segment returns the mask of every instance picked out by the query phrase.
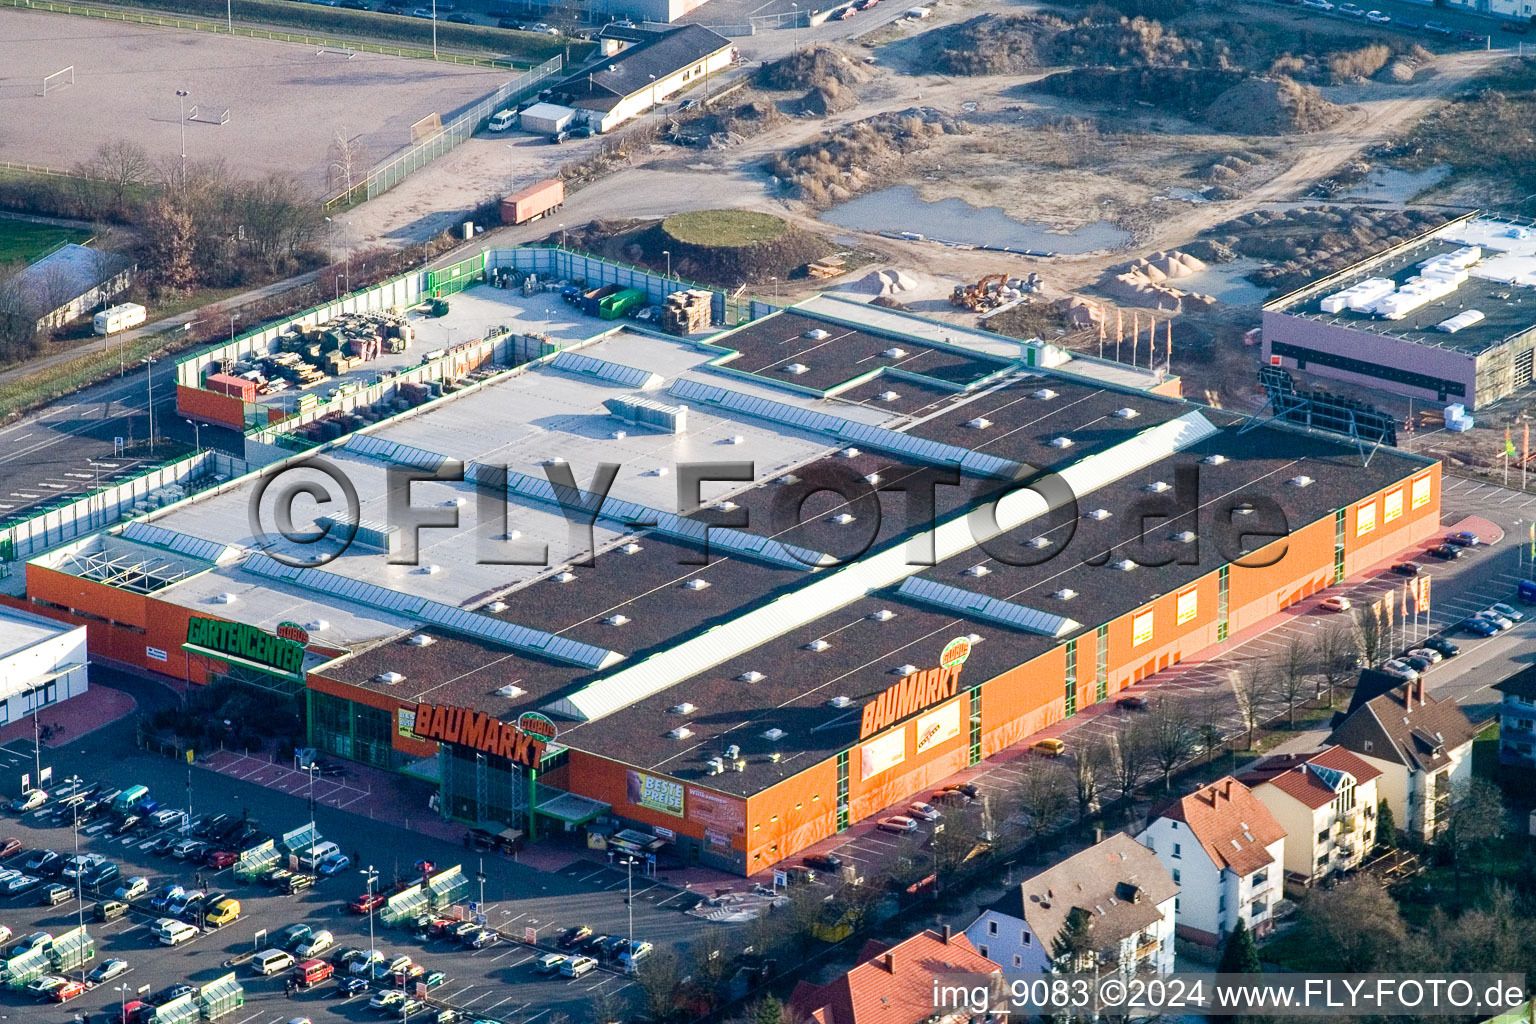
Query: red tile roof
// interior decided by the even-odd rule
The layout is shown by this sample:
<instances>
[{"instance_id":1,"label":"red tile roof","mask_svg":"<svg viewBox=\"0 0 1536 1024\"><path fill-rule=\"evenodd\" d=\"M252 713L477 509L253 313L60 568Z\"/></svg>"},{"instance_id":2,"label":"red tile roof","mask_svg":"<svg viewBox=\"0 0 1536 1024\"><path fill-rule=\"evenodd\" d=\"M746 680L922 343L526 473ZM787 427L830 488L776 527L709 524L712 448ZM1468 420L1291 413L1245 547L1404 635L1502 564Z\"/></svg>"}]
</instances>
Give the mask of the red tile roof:
<instances>
[{"instance_id":1,"label":"red tile roof","mask_svg":"<svg viewBox=\"0 0 1536 1024\"><path fill-rule=\"evenodd\" d=\"M888 949L875 942L865 944L859 964L827 985L819 986L803 981L796 986L789 1003L794 1019L807 1019L820 1024L916 1024L934 1015L933 975L947 973L998 974L1002 968L980 954L963 934L955 931L947 940L941 932L927 930Z\"/></svg>"},{"instance_id":2,"label":"red tile roof","mask_svg":"<svg viewBox=\"0 0 1536 1024\"><path fill-rule=\"evenodd\" d=\"M1240 876L1246 876L1274 862L1266 847L1284 838L1284 831L1271 813L1246 786L1229 776L1218 780L1174 802L1162 810L1160 816L1184 822L1218 868L1228 868Z\"/></svg>"},{"instance_id":3,"label":"red tile roof","mask_svg":"<svg viewBox=\"0 0 1536 1024\"><path fill-rule=\"evenodd\" d=\"M1261 760L1243 774L1242 780L1250 785L1269 784L1314 810L1331 802L1337 794L1327 780L1307 768L1312 765L1347 773L1355 778L1357 784L1365 784L1380 776L1381 772L1342 746L1331 746L1319 752L1308 754L1279 755Z\"/></svg>"}]
</instances>

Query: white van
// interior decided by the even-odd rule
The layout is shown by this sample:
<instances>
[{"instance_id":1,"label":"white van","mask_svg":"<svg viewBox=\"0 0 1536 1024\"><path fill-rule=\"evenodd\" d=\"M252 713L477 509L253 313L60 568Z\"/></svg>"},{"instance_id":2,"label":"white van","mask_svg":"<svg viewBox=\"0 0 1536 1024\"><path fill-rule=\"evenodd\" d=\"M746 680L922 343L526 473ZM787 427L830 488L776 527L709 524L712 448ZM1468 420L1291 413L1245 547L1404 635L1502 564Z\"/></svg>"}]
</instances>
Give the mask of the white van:
<instances>
[{"instance_id":1,"label":"white van","mask_svg":"<svg viewBox=\"0 0 1536 1024\"><path fill-rule=\"evenodd\" d=\"M508 108L495 113L489 120L487 124L487 129L492 132L501 132L507 130L516 124L518 117L516 110Z\"/></svg>"},{"instance_id":2,"label":"white van","mask_svg":"<svg viewBox=\"0 0 1536 1024\"><path fill-rule=\"evenodd\" d=\"M136 303L124 303L96 314L93 319L94 334L104 336L141 325L147 320L146 308Z\"/></svg>"},{"instance_id":3,"label":"white van","mask_svg":"<svg viewBox=\"0 0 1536 1024\"><path fill-rule=\"evenodd\" d=\"M200 933L198 928L185 922L179 921L168 921L158 935L158 940L162 945L175 946L191 939Z\"/></svg>"},{"instance_id":4,"label":"white van","mask_svg":"<svg viewBox=\"0 0 1536 1024\"><path fill-rule=\"evenodd\" d=\"M316 844L299 855L300 862L305 866L312 869L331 855L342 853L341 849L335 842L325 841Z\"/></svg>"},{"instance_id":5,"label":"white van","mask_svg":"<svg viewBox=\"0 0 1536 1024\"><path fill-rule=\"evenodd\" d=\"M268 949L256 954L251 961L252 968L258 975L269 976L286 970L295 963L294 957L286 951L275 949Z\"/></svg>"}]
</instances>

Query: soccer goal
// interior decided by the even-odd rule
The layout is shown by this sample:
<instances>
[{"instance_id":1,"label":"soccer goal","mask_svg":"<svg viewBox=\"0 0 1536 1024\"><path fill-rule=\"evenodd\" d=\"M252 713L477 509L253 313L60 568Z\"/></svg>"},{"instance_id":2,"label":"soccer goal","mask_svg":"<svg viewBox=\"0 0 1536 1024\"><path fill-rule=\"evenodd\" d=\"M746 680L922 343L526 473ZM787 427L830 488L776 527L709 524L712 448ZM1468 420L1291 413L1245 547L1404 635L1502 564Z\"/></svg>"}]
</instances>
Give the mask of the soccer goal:
<instances>
[{"instance_id":1,"label":"soccer goal","mask_svg":"<svg viewBox=\"0 0 1536 1024\"><path fill-rule=\"evenodd\" d=\"M215 105L197 104L190 108L188 115L188 120L197 122L221 125L227 123L230 118L229 108Z\"/></svg>"},{"instance_id":2,"label":"soccer goal","mask_svg":"<svg viewBox=\"0 0 1536 1024\"><path fill-rule=\"evenodd\" d=\"M336 47L321 47L315 51L317 57L328 55L333 56L338 56L345 60L351 61L356 55L356 51L348 49Z\"/></svg>"},{"instance_id":3,"label":"soccer goal","mask_svg":"<svg viewBox=\"0 0 1536 1024\"><path fill-rule=\"evenodd\" d=\"M71 65L42 78L42 90L39 95L46 97L50 91L55 91L74 84L74 66Z\"/></svg>"}]
</instances>

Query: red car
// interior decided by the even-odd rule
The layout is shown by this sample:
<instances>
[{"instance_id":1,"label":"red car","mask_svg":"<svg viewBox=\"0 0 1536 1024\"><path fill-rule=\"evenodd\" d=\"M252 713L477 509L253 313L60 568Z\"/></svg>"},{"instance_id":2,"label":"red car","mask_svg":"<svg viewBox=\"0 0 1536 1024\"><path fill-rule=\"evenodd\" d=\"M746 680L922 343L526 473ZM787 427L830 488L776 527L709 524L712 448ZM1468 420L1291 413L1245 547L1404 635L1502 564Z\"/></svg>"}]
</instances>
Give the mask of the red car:
<instances>
[{"instance_id":1,"label":"red car","mask_svg":"<svg viewBox=\"0 0 1536 1024\"><path fill-rule=\"evenodd\" d=\"M54 1002L62 1003L86 992L86 986L78 980L71 980L53 991L51 997Z\"/></svg>"},{"instance_id":2,"label":"red car","mask_svg":"<svg viewBox=\"0 0 1536 1024\"><path fill-rule=\"evenodd\" d=\"M374 909L381 907L386 901L386 896L381 893L366 893L359 896L349 904L349 910L354 913L365 914Z\"/></svg>"},{"instance_id":3,"label":"red car","mask_svg":"<svg viewBox=\"0 0 1536 1024\"><path fill-rule=\"evenodd\" d=\"M206 855L205 862L210 868L221 870L229 867L236 863L238 856L235 852L224 850L213 850Z\"/></svg>"},{"instance_id":4,"label":"red car","mask_svg":"<svg viewBox=\"0 0 1536 1024\"><path fill-rule=\"evenodd\" d=\"M0 858L9 857L22 849L22 843L20 839L13 837L8 837L0 841Z\"/></svg>"},{"instance_id":5,"label":"red car","mask_svg":"<svg viewBox=\"0 0 1536 1024\"><path fill-rule=\"evenodd\" d=\"M122 1005L120 1024L140 1024L155 1012L155 1007L143 1001L134 1000Z\"/></svg>"}]
</instances>

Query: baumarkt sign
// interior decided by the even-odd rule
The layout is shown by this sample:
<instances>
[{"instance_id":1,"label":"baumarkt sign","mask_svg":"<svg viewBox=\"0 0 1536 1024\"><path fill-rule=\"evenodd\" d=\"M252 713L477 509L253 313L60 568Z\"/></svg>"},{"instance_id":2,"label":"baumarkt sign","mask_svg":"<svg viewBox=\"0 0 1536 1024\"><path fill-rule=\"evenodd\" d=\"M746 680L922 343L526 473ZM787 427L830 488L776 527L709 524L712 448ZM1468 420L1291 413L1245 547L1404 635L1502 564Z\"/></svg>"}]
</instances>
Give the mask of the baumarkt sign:
<instances>
[{"instance_id":1,"label":"baumarkt sign","mask_svg":"<svg viewBox=\"0 0 1536 1024\"><path fill-rule=\"evenodd\" d=\"M413 728L417 737L426 740L435 740L503 757L531 768L539 768L546 745L545 738L524 731L510 723L503 722L492 715L463 708L419 703L416 708Z\"/></svg>"},{"instance_id":2,"label":"baumarkt sign","mask_svg":"<svg viewBox=\"0 0 1536 1024\"><path fill-rule=\"evenodd\" d=\"M227 656L233 660L295 678L303 679L304 644L269 633L249 624L197 617L191 617L188 623L186 645L200 653L216 656Z\"/></svg>"},{"instance_id":3,"label":"baumarkt sign","mask_svg":"<svg viewBox=\"0 0 1536 1024\"><path fill-rule=\"evenodd\" d=\"M914 713L957 694L960 665L913 672L863 707L860 735L861 740Z\"/></svg>"}]
</instances>

